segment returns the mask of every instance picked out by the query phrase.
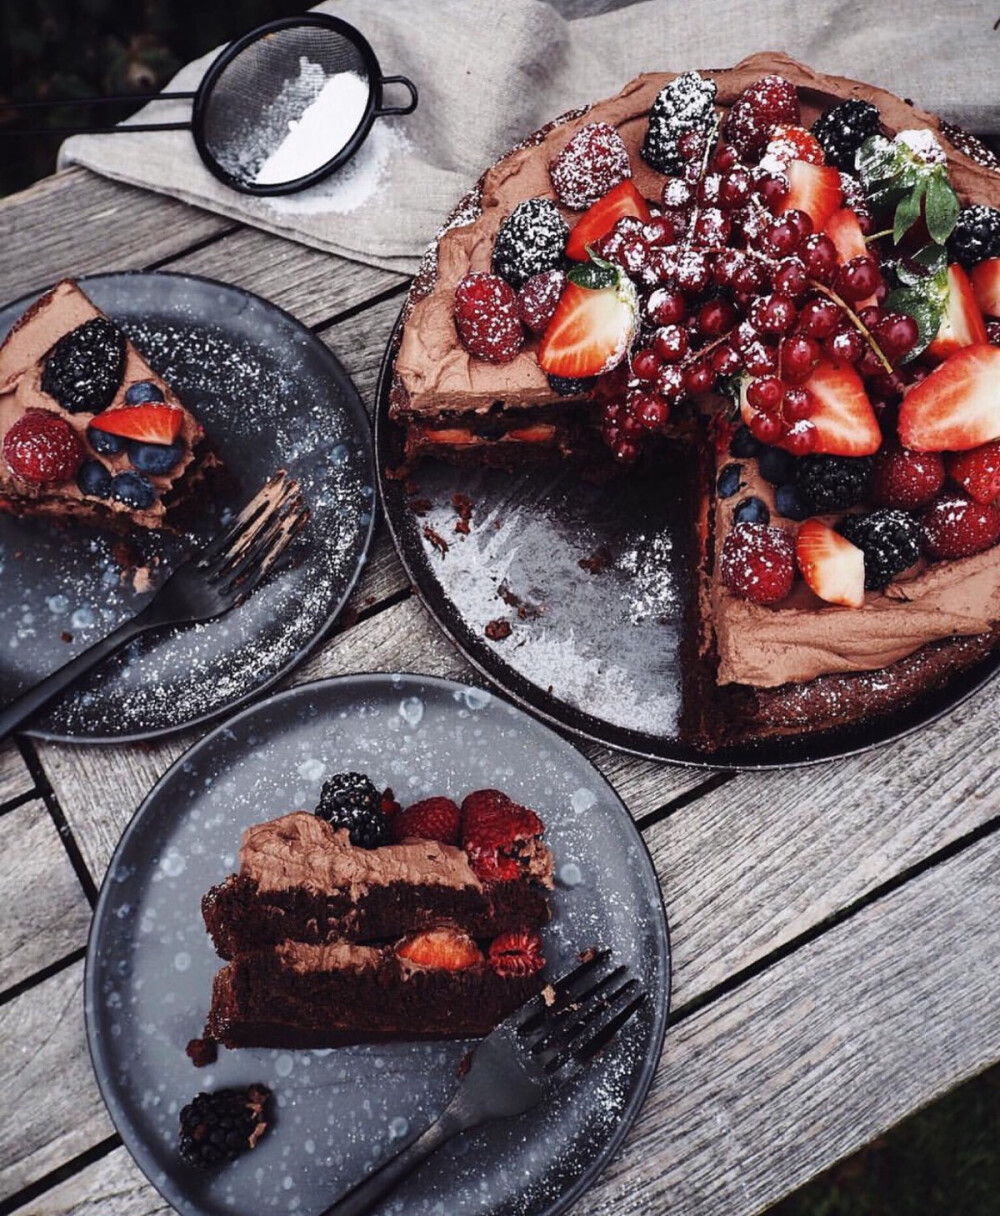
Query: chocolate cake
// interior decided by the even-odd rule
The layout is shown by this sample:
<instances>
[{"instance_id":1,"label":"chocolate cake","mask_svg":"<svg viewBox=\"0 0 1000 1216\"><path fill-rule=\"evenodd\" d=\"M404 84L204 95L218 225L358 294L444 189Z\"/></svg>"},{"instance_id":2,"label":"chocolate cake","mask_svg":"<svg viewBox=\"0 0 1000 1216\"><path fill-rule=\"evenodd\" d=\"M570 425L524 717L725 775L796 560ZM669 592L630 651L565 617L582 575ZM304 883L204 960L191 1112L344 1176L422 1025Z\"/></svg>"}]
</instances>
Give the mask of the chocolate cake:
<instances>
[{"instance_id":1,"label":"chocolate cake","mask_svg":"<svg viewBox=\"0 0 1000 1216\"><path fill-rule=\"evenodd\" d=\"M15 515L32 515L112 527L118 530L172 528L219 462L200 423L115 324L100 311L74 281L65 279L37 300L14 325L0 348L0 509Z\"/></svg>"},{"instance_id":2,"label":"chocolate cake","mask_svg":"<svg viewBox=\"0 0 1000 1216\"><path fill-rule=\"evenodd\" d=\"M524 461L603 458L605 469L655 464L662 444L694 444L709 457L701 502L692 513L703 554L699 652L686 694L689 740L707 751L741 739L822 729L897 708L982 658L997 641L1000 612L1000 215L1000 177L985 150L914 106L868 84L820 74L780 54L763 54L727 70L640 75L617 96L556 120L496 163L447 223L410 291L395 366L389 413L402 431L404 470L426 456L519 468Z\"/></svg>"},{"instance_id":3,"label":"chocolate cake","mask_svg":"<svg viewBox=\"0 0 1000 1216\"><path fill-rule=\"evenodd\" d=\"M384 1039L480 1036L539 989L544 962L538 930L550 917L545 891L552 885L552 857L541 839L542 821L495 789L473 792L459 806L444 797L425 799L403 810L360 774L339 774L327 782L318 812L296 812L246 829L240 849L240 871L206 893L202 904L206 927L221 957L230 960L215 977L205 1037L227 1046L329 1046Z\"/></svg>"}]
</instances>

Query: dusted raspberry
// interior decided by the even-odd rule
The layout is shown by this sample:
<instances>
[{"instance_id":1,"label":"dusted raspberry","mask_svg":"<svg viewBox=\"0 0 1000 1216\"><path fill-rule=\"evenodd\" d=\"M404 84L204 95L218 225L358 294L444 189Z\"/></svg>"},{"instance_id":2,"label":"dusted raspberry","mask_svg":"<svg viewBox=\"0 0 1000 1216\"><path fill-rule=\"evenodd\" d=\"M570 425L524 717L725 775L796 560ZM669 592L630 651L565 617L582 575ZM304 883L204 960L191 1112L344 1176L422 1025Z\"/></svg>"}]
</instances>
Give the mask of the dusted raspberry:
<instances>
[{"instance_id":1,"label":"dusted raspberry","mask_svg":"<svg viewBox=\"0 0 1000 1216\"><path fill-rule=\"evenodd\" d=\"M628 152L623 140L615 128L605 123L590 123L579 130L550 165L550 176L557 195L565 205L576 210L583 210L589 207L614 187L632 176Z\"/></svg>"},{"instance_id":2,"label":"dusted raspberry","mask_svg":"<svg viewBox=\"0 0 1000 1216\"><path fill-rule=\"evenodd\" d=\"M77 434L64 418L47 410L29 409L9 430L4 438L2 446L3 457L12 472L26 481L39 485L65 482L74 478L85 457L85 450Z\"/></svg>"},{"instance_id":3,"label":"dusted raspberry","mask_svg":"<svg viewBox=\"0 0 1000 1216\"><path fill-rule=\"evenodd\" d=\"M455 295L454 316L460 339L467 350L478 357L496 363L508 362L515 357L521 348L524 338L523 328L517 311L517 299L512 287L499 276L473 271L458 284Z\"/></svg>"},{"instance_id":4,"label":"dusted raspberry","mask_svg":"<svg viewBox=\"0 0 1000 1216\"><path fill-rule=\"evenodd\" d=\"M955 559L975 554L990 548L1000 536L1000 511L993 504L978 504L957 494L937 500L923 513L924 549L928 556L934 559Z\"/></svg>"},{"instance_id":5,"label":"dusted raspberry","mask_svg":"<svg viewBox=\"0 0 1000 1216\"><path fill-rule=\"evenodd\" d=\"M543 823L533 811L515 802L501 791L487 789L470 793L462 802L461 843L469 857L474 872L481 878L493 880L515 879L522 876L523 867L520 856L530 844L543 834Z\"/></svg>"},{"instance_id":6,"label":"dusted raspberry","mask_svg":"<svg viewBox=\"0 0 1000 1216\"><path fill-rule=\"evenodd\" d=\"M461 814L458 806L447 797L433 796L417 802L396 814L391 821L392 839L396 842L409 838L436 840L453 845L459 842Z\"/></svg>"},{"instance_id":7,"label":"dusted raspberry","mask_svg":"<svg viewBox=\"0 0 1000 1216\"><path fill-rule=\"evenodd\" d=\"M714 121L714 105L717 89L715 83L692 71L681 74L663 87L651 107L646 135L640 152L648 164L663 173L675 174L681 166L683 158L679 149L679 142L689 131L708 133Z\"/></svg>"},{"instance_id":8,"label":"dusted raspberry","mask_svg":"<svg viewBox=\"0 0 1000 1216\"><path fill-rule=\"evenodd\" d=\"M723 126L725 137L744 159L756 159L763 151L776 124L799 125L800 112L796 89L790 82L777 75L767 75L749 86L731 107Z\"/></svg>"},{"instance_id":9,"label":"dusted raspberry","mask_svg":"<svg viewBox=\"0 0 1000 1216\"><path fill-rule=\"evenodd\" d=\"M518 294L518 313L525 326L535 334L542 334L551 320L567 280L564 271L556 269L534 275L523 285Z\"/></svg>"},{"instance_id":10,"label":"dusted raspberry","mask_svg":"<svg viewBox=\"0 0 1000 1216\"><path fill-rule=\"evenodd\" d=\"M500 935L491 942L488 951L488 960L491 967L498 975L506 977L525 977L535 975L544 968L545 962L540 935L533 930L519 930Z\"/></svg>"},{"instance_id":11,"label":"dusted raspberry","mask_svg":"<svg viewBox=\"0 0 1000 1216\"><path fill-rule=\"evenodd\" d=\"M894 443L884 445L874 457L868 491L872 502L879 506L894 507L910 510L925 506L937 496L945 480L944 460L939 452L916 452Z\"/></svg>"},{"instance_id":12,"label":"dusted raspberry","mask_svg":"<svg viewBox=\"0 0 1000 1216\"><path fill-rule=\"evenodd\" d=\"M724 584L739 597L763 605L776 603L787 597L793 585L796 570L794 546L788 533L780 528L759 523L739 523L728 535L723 544L720 562L720 573Z\"/></svg>"}]
</instances>

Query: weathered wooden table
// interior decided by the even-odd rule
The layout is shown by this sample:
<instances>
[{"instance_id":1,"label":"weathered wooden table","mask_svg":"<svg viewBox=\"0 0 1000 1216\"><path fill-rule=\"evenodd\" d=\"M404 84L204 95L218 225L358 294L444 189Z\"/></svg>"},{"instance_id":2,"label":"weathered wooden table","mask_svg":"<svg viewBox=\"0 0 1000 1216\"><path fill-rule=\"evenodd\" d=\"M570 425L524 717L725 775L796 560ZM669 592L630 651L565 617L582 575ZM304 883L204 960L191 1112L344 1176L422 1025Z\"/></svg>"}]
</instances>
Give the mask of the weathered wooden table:
<instances>
[{"instance_id":1,"label":"weathered wooden table","mask_svg":"<svg viewBox=\"0 0 1000 1216\"><path fill-rule=\"evenodd\" d=\"M662 881L674 950L674 1013L659 1071L646 1106L623 1149L577 1212L750 1216L960 1080L1000 1059L1000 775L995 756L998 693L994 685L919 734L866 755L799 771L718 775L641 761L590 744L583 749L615 786L642 828ZM190 733L146 746L75 747L18 741L0 745L0 1213L138 1216L169 1210L123 1149L101 1101L85 1045L82 999L85 941L95 895L120 833L152 784L196 736ZM68 275L138 267L193 272L247 287L295 314L335 351L370 402L379 361L407 283L400 277L334 258L74 168L0 203L0 298L8 300ZM343 622L288 683L355 671L406 670L467 679L475 675L413 595L383 525Z\"/></svg>"}]
</instances>

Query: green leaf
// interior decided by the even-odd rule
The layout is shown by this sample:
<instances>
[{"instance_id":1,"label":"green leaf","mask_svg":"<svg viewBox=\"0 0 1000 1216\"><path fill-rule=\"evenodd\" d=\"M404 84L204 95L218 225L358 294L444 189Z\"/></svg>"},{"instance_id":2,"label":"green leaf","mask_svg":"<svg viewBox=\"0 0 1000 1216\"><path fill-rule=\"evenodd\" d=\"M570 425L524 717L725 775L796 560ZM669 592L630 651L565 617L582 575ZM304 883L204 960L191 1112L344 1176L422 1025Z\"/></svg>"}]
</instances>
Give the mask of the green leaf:
<instances>
[{"instance_id":1,"label":"green leaf","mask_svg":"<svg viewBox=\"0 0 1000 1216\"><path fill-rule=\"evenodd\" d=\"M877 182L893 177L900 167L900 156L897 147L889 140L881 135L875 135L864 141L856 154L855 165L862 182L867 192Z\"/></svg>"},{"instance_id":2,"label":"green leaf","mask_svg":"<svg viewBox=\"0 0 1000 1216\"><path fill-rule=\"evenodd\" d=\"M943 166L939 166L933 174L929 177L926 190L925 217L928 230L933 240L939 245L944 245L954 228L960 212L960 203L957 195L948 180Z\"/></svg>"},{"instance_id":3,"label":"green leaf","mask_svg":"<svg viewBox=\"0 0 1000 1216\"><path fill-rule=\"evenodd\" d=\"M619 280L619 270L609 263L596 258L589 262L575 267L567 273L567 278L576 285L591 290L601 290L616 286Z\"/></svg>"},{"instance_id":4,"label":"green leaf","mask_svg":"<svg viewBox=\"0 0 1000 1216\"><path fill-rule=\"evenodd\" d=\"M903 196L896 208L893 229L893 241L897 246L911 226L918 221L921 215L922 202L927 185L926 179L919 181L911 192Z\"/></svg>"},{"instance_id":5,"label":"green leaf","mask_svg":"<svg viewBox=\"0 0 1000 1216\"><path fill-rule=\"evenodd\" d=\"M911 260L926 268L932 275L937 275L947 270L948 260L947 252L942 245L932 243L925 246L914 255Z\"/></svg>"},{"instance_id":6,"label":"green leaf","mask_svg":"<svg viewBox=\"0 0 1000 1216\"><path fill-rule=\"evenodd\" d=\"M923 352L936 335L940 326L944 312L944 303L939 297L936 288L930 292L914 287L902 287L889 293L882 307L888 312L898 312L907 314L916 321L918 328L918 341L902 362L909 362Z\"/></svg>"}]
</instances>

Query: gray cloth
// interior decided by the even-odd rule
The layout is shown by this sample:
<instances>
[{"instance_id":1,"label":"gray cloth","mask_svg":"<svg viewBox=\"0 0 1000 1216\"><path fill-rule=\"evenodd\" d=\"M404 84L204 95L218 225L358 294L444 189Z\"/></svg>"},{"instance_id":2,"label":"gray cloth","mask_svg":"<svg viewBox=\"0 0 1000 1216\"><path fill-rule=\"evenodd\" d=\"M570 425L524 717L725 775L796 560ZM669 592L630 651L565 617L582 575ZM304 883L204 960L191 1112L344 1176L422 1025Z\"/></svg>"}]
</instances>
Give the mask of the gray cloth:
<instances>
[{"instance_id":1,"label":"gray cloth","mask_svg":"<svg viewBox=\"0 0 1000 1216\"><path fill-rule=\"evenodd\" d=\"M389 269L411 272L449 211L486 166L527 133L569 109L614 93L640 71L727 66L757 50L780 49L819 69L881 85L977 133L1000 133L1000 110L996 98L999 32L992 28L1000 10L979 0L696 0L652 0L609 9L607 0L372 0L329 0L317 7L355 24L373 45L384 74L405 74L418 84L421 102L413 115L379 120L358 156L327 182L283 200L264 200L222 186L201 164L189 132L73 136L61 149L60 166L77 163L113 178L159 191L312 246ZM147 106L130 121L183 121L189 114L188 102L159 102ZM167 90L195 89L214 53L184 67Z\"/></svg>"}]
</instances>

